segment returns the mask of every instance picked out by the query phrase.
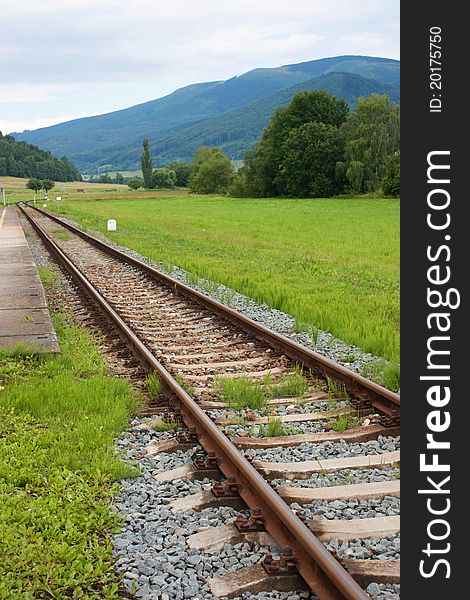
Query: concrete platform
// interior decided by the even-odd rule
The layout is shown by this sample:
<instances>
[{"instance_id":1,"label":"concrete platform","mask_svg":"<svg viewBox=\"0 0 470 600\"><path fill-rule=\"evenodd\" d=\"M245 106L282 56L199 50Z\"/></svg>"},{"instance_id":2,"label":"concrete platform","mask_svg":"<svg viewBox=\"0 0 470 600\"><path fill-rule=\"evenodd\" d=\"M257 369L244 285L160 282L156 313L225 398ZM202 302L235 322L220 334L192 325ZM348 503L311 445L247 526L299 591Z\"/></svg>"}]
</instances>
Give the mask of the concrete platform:
<instances>
[{"instance_id":1,"label":"concrete platform","mask_svg":"<svg viewBox=\"0 0 470 600\"><path fill-rule=\"evenodd\" d=\"M56 335L50 317L43 287L28 244L15 208L11 207L4 208L0 206L0 348L12 349L20 344L40 352L56 352L60 350Z\"/></svg>"}]
</instances>

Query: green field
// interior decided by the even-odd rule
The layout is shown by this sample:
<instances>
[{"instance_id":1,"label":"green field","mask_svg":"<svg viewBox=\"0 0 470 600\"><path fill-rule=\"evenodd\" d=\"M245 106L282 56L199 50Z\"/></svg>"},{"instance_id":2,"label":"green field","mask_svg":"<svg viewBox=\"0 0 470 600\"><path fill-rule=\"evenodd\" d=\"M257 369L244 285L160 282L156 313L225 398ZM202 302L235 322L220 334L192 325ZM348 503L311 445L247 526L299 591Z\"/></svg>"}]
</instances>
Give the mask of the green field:
<instances>
[{"instance_id":1,"label":"green field","mask_svg":"<svg viewBox=\"0 0 470 600\"><path fill-rule=\"evenodd\" d=\"M119 231L107 234L113 240L165 265L176 265L200 277L225 284L244 294L293 315L299 324L317 327L365 350L396 362L399 356L399 201L387 199L240 199L183 195L170 197L135 194L120 193L120 198L65 199L58 205L52 201L48 207L81 222L83 226L106 233L106 219L116 218Z\"/></svg>"}]
</instances>

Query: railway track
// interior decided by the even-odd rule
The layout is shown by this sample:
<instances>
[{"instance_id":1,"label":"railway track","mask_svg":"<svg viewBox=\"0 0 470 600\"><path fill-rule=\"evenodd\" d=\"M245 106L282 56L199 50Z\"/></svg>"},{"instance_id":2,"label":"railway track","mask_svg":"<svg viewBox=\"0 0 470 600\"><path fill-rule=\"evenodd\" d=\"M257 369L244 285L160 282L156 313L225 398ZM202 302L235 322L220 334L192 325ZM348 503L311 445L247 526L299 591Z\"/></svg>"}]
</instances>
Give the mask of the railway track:
<instances>
[{"instance_id":1,"label":"railway track","mask_svg":"<svg viewBox=\"0 0 470 600\"><path fill-rule=\"evenodd\" d=\"M358 445L396 434L399 422L399 396L276 333L87 234L40 209L18 205L51 252L81 288L87 292L148 371L157 371L175 421L185 426L172 439L149 446L146 457L202 446L192 463L160 474L160 480L209 478L224 479L210 490L174 501L173 510L199 510L218 503L241 501L251 510L249 518L240 517L232 527L210 533L210 544L203 534L191 540L192 547L202 548L231 540L249 539L263 531L284 551L279 559L269 556L253 571L240 574L240 581L230 593L234 595L250 587L250 577L261 578L263 586L291 585L298 573L319 599L363 599L369 597L351 574L360 582L397 580L397 561L338 561L324 545L329 541L393 535L399 530L396 518L333 520L312 519L303 507L354 497L363 501L400 495L397 481L316 488L303 487L297 482L309 480L313 474L394 466L399 460L398 452L381 450L348 458L318 459L302 449L345 443ZM272 448L297 449L308 459L279 462L259 459ZM233 410L233 398L248 393L260 404ZM352 417L358 426L344 431L334 431L337 420ZM227 596L227 581L212 581L213 595ZM281 434L259 437L260 432L266 433L271 428ZM346 390L348 401L341 397ZM285 485L290 479L295 485Z\"/></svg>"}]
</instances>

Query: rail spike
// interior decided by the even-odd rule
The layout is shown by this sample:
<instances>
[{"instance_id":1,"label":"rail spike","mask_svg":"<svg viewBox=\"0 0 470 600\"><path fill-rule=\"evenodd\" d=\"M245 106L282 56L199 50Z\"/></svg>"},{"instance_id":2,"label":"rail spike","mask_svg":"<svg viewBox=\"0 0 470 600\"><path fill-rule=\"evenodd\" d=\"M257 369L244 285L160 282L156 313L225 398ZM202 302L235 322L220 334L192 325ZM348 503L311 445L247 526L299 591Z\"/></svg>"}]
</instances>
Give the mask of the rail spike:
<instances>
[{"instance_id":1,"label":"rail spike","mask_svg":"<svg viewBox=\"0 0 470 600\"><path fill-rule=\"evenodd\" d=\"M281 550L281 555L279 559L275 559L272 553L267 553L261 564L268 575L283 576L294 575L298 574L297 566L298 560L290 547L286 547Z\"/></svg>"},{"instance_id":2,"label":"rail spike","mask_svg":"<svg viewBox=\"0 0 470 600\"><path fill-rule=\"evenodd\" d=\"M208 452L207 455L203 452L197 450L193 462L194 467L199 471L212 471L219 468L219 461L214 452Z\"/></svg>"},{"instance_id":3,"label":"rail spike","mask_svg":"<svg viewBox=\"0 0 470 600\"><path fill-rule=\"evenodd\" d=\"M214 482L211 491L215 497L220 498L235 498L240 497L240 489L238 484L234 476L229 476L227 480L223 483L219 482Z\"/></svg>"},{"instance_id":4,"label":"rail spike","mask_svg":"<svg viewBox=\"0 0 470 600\"><path fill-rule=\"evenodd\" d=\"M255 508L250 509L250 515L247 520L242 514L237 515L236 519L234 523L235 526L239 532L248 532L265 531L264 517L260 508L255 507Z\"/></svg>"}]
</instances>

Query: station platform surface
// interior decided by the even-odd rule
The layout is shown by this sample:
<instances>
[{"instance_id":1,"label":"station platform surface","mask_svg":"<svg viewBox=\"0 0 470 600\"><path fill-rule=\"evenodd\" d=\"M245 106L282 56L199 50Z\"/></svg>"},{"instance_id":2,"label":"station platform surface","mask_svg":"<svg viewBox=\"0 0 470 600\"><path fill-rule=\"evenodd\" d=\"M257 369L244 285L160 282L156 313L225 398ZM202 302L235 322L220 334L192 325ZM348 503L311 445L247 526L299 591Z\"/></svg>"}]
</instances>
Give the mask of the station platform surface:
<instances>
[{"instance_id":1,"label":"station platform surface","mask_svg":"<svg viewBox=\"0 0 470 600\"><path fill-rule=\"evenodd\" d=\"M16 209L10 206L5 208L0 206L0 348L13 349L20 344L40 352L56 352L60 350L55 331L50 316L43 287L30 249L22 228Z\"/></svg>"}]
</instances>

